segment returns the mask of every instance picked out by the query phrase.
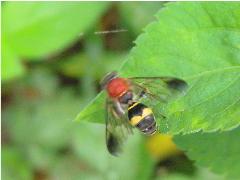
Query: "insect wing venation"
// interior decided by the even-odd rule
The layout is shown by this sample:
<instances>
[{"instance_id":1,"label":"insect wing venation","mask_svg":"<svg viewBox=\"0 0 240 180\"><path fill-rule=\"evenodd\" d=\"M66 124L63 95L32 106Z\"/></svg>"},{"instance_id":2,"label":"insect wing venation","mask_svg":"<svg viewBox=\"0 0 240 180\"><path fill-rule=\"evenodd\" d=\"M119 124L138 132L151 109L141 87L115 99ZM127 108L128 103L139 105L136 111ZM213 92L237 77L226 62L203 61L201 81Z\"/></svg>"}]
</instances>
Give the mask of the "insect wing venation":
<instances>
[{"instance_id":1,"label":"insect wing venation","mask_svg":"<svg viewBox=\"0 0 240 180\"><path fill-rule=\"evenodd\" d=\"M139 98L140 100L142 95L146 95L150 99L153 104L155 101L159 101L156 103L165 103L174 98L175 98L186 91L187 87L187 83L183 80L177 78L167 77L133 77L129 79L135 92Z\"/></svg>"}]
</instances>

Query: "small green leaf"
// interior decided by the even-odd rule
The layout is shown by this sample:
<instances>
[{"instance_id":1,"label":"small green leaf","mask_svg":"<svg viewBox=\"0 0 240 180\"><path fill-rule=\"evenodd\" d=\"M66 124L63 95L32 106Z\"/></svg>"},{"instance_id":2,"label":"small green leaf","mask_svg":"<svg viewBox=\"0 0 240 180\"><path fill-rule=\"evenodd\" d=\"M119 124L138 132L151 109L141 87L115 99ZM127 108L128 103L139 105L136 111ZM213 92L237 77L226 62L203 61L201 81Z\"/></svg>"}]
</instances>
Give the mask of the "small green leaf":
<instances>
[{"instance_id":1,"label":"small green leaf","mask_svg":"<svg viewBox=\"0 0 240 180\"><path fill-rule=\"evenodd\" d=\"M3 33L5 34L8 41L17 55L26 58L39 58L54 53L68 46L81 36L85 31L96 23L101 14L106 10L108 3L104 2L93 2L91 3L85 2L14 2L7 2L3 7Z\"/></svg>"},{"instance_id":2,"label":"small green leaf","mask_svg":"<svg viewBox=\"0 0 240 180\"><path fill-rule=\"evenodd\" d=\"M211 170L216 173L224 175L226 179L239 179L240 163L240 158L239 153L240 145L239 141L240 133L240 127L228 132L221 132L207 133L203 134L200 132L194 134L188 135L179 135L174 138L175 143L182 149L186 151L187 155L192 159L195 160L197 165L204 166L208 167Z\"/></svg>"}]
</instances>

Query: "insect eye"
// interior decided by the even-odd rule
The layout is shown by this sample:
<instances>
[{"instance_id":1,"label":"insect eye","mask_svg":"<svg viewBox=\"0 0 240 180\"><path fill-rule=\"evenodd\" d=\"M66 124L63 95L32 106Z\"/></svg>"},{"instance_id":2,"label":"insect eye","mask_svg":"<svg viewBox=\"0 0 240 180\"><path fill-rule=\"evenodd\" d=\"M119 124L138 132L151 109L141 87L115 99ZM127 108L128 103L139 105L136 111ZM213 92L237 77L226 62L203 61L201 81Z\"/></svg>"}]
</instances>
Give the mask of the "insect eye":
<instances>
[{"instance_id":1,"label":"insect eye","mask_svg":"<svg viewBox=\"0 0 240 180\"><path fill-rule=\"evenodd\" d=\"M131 99L132 101L133 96L132 92L129 91L123 95L119 98L119 102L123 104L127 104Z\"/></svg>"},{"instance_id":2,"label":"insect eye","mask_svg":"<svg viewBox=\"0 0 240 180\"><path fill-rule=\"evenodd\" d=\"M109 73L106 75L105 76L100 82L101 89L104 89L106 85L107 85L110 80L116 77L117 77L117 72L113 71L114 72Z\"/></svg>"}]
</instances>

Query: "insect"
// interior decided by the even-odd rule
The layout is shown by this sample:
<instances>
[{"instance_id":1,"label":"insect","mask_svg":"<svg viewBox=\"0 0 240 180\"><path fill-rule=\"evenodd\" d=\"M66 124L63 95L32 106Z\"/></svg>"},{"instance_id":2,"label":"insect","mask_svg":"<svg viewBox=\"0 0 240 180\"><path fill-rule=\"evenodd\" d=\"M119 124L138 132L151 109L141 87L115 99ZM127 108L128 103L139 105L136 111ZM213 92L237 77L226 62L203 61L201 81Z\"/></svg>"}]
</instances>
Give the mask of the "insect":
<instances>
[{"instance_id":1,"label":"insect","mask_svg":"<svg viewBox=\"0 0 240 180\"><path fill-rule=\"evenodd\" d=\"M156 112L153 112L152 107L158 103L166 103L173 97L180 93L184 92L187 86L186 82L180 79L169 77L141 77L123 78L118 76L117 72L111 72L105 76L101 82L101 88L107 92L106 105L106 143L108 151L113 155L117 155L121 152L123 143L126 139L128 135L133 133L133 126L139 130L146 135L153 135L157 130L158 126L155 119ZM158 112L159 117L165 118L165 116Z\"/></svg>"}]
</instances>

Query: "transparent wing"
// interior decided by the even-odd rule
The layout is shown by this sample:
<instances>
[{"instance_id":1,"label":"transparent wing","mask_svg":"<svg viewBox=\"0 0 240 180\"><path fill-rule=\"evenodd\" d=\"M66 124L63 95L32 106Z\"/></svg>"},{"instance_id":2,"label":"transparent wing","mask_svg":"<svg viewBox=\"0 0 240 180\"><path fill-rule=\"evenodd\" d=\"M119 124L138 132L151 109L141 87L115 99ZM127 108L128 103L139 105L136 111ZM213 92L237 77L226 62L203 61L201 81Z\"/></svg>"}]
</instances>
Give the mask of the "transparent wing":
<instances>
[{"instance_id":1,"label":"transparent wing","mask_svg":"<svg viewBox=\"0 0 240 180\"><path fill-rule=\"evenodd\" d=\"M132 127L128 121L127 115L119 112L118 108L117 106L121 104L115 104L118 102L113 102L108 99L106 101L106 143L108 151L113 155L116 156L122 151L122 146L125 141L126 140L128 135L133 133L132 128Z\"/></svg>"},{"instance_id":2,"label":"transparent wing","mask_svg":"<svg viewBox=\"0 0 240 180\"><path fill-rule=\"evenodd\" d=\"M157 100L159 104L160 103L165 103L179 95L184 94L187 88L187 83L183 80L177 78L167 77L132 77L134 78L129 78L133 87L135 94L137 94L138 98L142 98L144 96L148 96L150 99L151 103L157 102L153 100Z\"/></svg>"}]
</instances>

